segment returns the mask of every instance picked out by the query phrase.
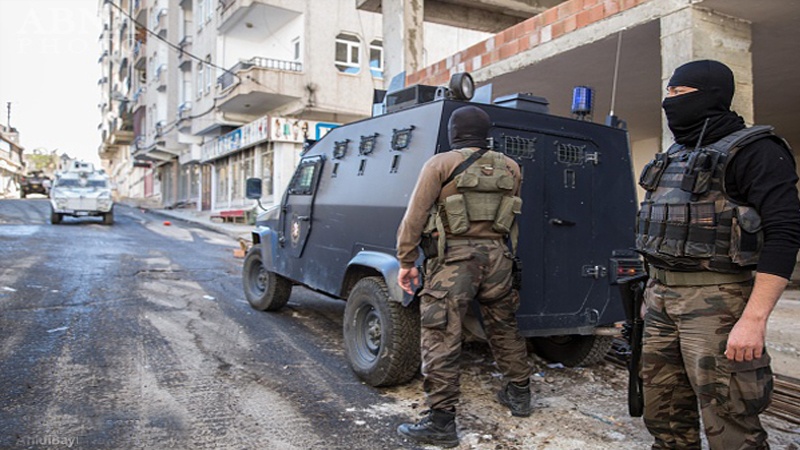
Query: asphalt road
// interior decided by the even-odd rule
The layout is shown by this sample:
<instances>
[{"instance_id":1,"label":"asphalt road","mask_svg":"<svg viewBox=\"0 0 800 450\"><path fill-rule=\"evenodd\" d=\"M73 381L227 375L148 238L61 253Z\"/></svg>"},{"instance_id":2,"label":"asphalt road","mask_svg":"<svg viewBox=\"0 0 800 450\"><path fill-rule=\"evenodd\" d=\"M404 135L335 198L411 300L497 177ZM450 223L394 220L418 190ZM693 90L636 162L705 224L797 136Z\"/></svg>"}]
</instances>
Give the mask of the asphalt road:
<instances>
[{"instance_id":1,"label":"asphalt road","mask_svg":"<svg viewBox=\"0 0 800 450\"><path fill-rule=\"evenodd\" d=\"M171 448L212 449L385 449L410 447L397 438L394 429L405 417L370 412L395 400L360 382L350 370L342 351L341 320L344 304L297 288L288 306L276 314L253 311L244 299L241 287L241 260L232 257L236 242L225 236L177 220L167 227L162 217L117 204L114 226L103 226L98 218L66 218L62 225L49 225L49 204L42 198L0 202L0 448L73 448L92 449Z\"/></svg>"},{"instance_id":2,"label":"asphalt road","mask_svg":"<svg viewBox=\"0 0 800 450\"><path fill-rule=\"evenodd\" d=\"M103 226L98 218L65 218L63 225L50 225L48 201L42 199L0 200L0 448L63 449L152 449L355 450L416 449L396 435L395 428L425 408L419 376L407 385L378 389L363 384L353 375L343 353L342 328L343 303L296 287L287 306L277 313L256 312L244 299L241 286L241 259L234 259L235 239L193 224L120 205L115 207L115 225ZM461 398L457 419L461 450L608 450L649 448L652 440L639 418L628 417L626 400L627 374L623 369L606 363L586 368L565 368L529 354L536 411L530 418L515 418L494 399L502 380L485 346L468 346L462 357ZM774 353L796 354L796 308L776 311ZM764 415L773 448L800 449L800 428L773 417Z\"/></svg>"}]
</instances>

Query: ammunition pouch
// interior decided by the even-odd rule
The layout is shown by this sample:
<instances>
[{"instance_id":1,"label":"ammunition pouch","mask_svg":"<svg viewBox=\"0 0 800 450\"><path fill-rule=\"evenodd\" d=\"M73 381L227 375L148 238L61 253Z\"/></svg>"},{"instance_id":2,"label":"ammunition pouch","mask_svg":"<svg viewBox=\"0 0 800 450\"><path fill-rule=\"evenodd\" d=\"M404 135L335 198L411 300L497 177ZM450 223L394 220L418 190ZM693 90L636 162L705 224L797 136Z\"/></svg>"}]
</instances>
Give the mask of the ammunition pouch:
<instances>
[{"instance_id":1,"label":"ammunition pouch","mask_svg":"<svg viewBox=\"0 0 800 450\"><path fill-rule=\"evenodd\" d=\"M468 215L466 202L463 194L456 194L446 198L444 207L451 234L456 235L462 234L468 231L470 219Z\"/></svg>"},{"instance_id":2,"label":"ammunition pouch","mask_svg":"<svg viewBox=\"0 0 800 450\"><path fill-rule=\"evenodd\" d=\"M517 215L521 214L522 202L522 198L515 196L504 196L497 211L492 227L493 230L499 233L506 234L510 233L513 224Z\"/></svg>"},{"instance_id":3,"label":"ammunition pouch","mask_svg":"<svg viewBox=\"0 0 800 450\"><path fill-rule=\"evenodd\" d=\"M653 160L646 164L640 176L639 185L644 189L648 191L653 191L657 187L663 173L668 164L668 159L669 155L666 151L665 153L658 153Z\"/></svg>"},{"instance_id":4,"label":"ammunition pouch","mask_svg":"<svg viewBox=\"0 0 800 450\"><path fill-rule=\"evenodd\" d=\"M712 151L699 151L691 154L681 182L680 189L686 192L698 195L705 194L711 187L713 175L721 156L720 152Z\"/></svg>"}]
</instances>

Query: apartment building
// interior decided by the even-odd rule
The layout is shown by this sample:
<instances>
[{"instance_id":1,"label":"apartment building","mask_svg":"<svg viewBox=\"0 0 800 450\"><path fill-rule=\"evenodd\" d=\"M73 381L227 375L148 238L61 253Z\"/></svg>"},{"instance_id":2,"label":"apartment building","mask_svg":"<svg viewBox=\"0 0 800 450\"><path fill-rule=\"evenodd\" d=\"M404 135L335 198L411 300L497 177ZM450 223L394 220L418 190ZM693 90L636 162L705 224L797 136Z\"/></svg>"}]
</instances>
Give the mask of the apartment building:
<instances>
[{"instance_id":1,"label":"apartment building","mask_svg":"<svg viewBox=\"0 0 800 450\"><path fill-rule=\"evenodd\" d=\"M18 191L17 181L19 176L24 174L23 149L19 144L19 135L15 129L0 124L0 197L13 197L17 195Z\"/></svg>"},{"instance_id":2,"label":"apartment building","mask_svg":"<svg viewBox=\"0 0 800 450\"><path fill-rule=\"evenodd\" d=\"M107 169L122 187L119 195L149 199L164 206L189 205L206 211L251 207L252 203L243 197L246 178L262 177L265 204L278 201L290 179L305 141L318 139L332 127L371 116L374 89L385 88L381 15L357 10L353 0L115 0L100 7L108 30L103 32L109 58L100 57L108 84L103 90L105 99L101 156ZM424 59L433 61L488 37L488 33L429 23L425 29Z\"/></svg>"}]
</instances>

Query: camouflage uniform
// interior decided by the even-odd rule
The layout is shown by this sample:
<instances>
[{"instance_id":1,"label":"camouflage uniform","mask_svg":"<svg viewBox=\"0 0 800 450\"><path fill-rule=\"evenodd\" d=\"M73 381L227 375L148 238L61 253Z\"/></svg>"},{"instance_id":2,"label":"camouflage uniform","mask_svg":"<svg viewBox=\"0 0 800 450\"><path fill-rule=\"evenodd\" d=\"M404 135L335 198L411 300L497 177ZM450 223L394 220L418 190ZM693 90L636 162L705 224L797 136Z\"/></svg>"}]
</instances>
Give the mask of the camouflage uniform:
<instances>
[{"instance_id":1,"label":"camouflage uniform","mask_svg":"<svg viewBox=\"0 0 800 450\"><path fill-rule=\"evenodd\" d=\"M729 361L724 354L729 333L742 314L752 288L752 282L733 283L703 286L667 286L656 280L650 279L645 295L646 306L642 377L644 381L645 407L644 417L646 426L655 439L652 449L701 449L698 414L698 402L706 435L711 448L723 450L746 449L768 449L767 436L759 420L758 414L764 411L770 402L773 382L769 356L765 352L760 359L742 362Z\"/></svg>"},{"instance_id":2,"label":"camouflage uniform","mask_svg":"<svg viewBox=\"0 0 800 450\"><path fill-rule=\"evenodd\" d=\"M515 314L519 304L518 293L511 288L511 276L512 256L503 240L481 239L460 239L448 238L448 247L443 261L433 258L427 260L425 268L425 287L421 293L421 324L422 372L425 377L424 386L429 407L433 409L447 409L456 406L460 392L459 375L459 360L462 338L462 323L472 300L477 298L491 349L505 380L521 384L527 383L531 370L527 362L527 352L524 338L519 334Z\"/></svg>"}]
</instances>

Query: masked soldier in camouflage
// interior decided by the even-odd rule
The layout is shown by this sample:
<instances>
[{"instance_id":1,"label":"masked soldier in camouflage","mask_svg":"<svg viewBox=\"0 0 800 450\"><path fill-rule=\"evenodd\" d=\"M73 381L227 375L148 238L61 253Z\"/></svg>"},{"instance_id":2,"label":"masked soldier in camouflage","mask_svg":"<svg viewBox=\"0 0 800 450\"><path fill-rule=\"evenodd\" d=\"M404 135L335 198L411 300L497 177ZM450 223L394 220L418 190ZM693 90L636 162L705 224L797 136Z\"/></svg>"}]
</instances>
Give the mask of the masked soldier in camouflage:
<instances>
[{"instance_id":1,"label":"masked soldier in camouflage","mask_svg":"<svg viewBox=\"0 0 800 450\"><path fill-rule=\"evenodd\" d=\"M730 68L714 60L693 61L677 68L669 81L663 108L676 143L646 166L639 183L647 192L637 219L637 246L649 263L650 278L645 294L646 310L642 373L645 403L644 422L655 439L652 449L701 449L699 415L712 450L768 449L767 435L758 416L769 404L773 387L770 358L765 349L766 322L793 271L800 242L800 213L794 157L787 143L766 126L745 127L743 119L730 109L734 91L734 78Z\"/></svg>"},{"instance_id":2,"label":"masked soldier in camouflage","mask_svg":"<svg viewBox=\"0 0 800 450\"><path fill-rule=\"evenodd\" d=\"M404 423L397 429L400 434L419 443L451 447L459 444L455 421L455 410L459 395L459 360L462 338L462 322L473 298L478 300L491 349L505 380L505 386L498 394L499 401L508 407L515 416L531 415L530 372L525 341L519 333L515 314L519 304L518 294L512 287L512 255L506 242L522 203L519 197L521 174L518 164L501 153L486 150L490 119L484 111L474 106L465 106L454 111L447 126L452 151L435 155L423 167L397 234L397 251L401 267L397 281L406 292L412 293L413 284L419 284L419 273L415 266L419 253L418 246L422 245L426 256L424 286L420 293L422 371L427 404L431 410L418 424Z\"/></svg>"}]
</instances>

